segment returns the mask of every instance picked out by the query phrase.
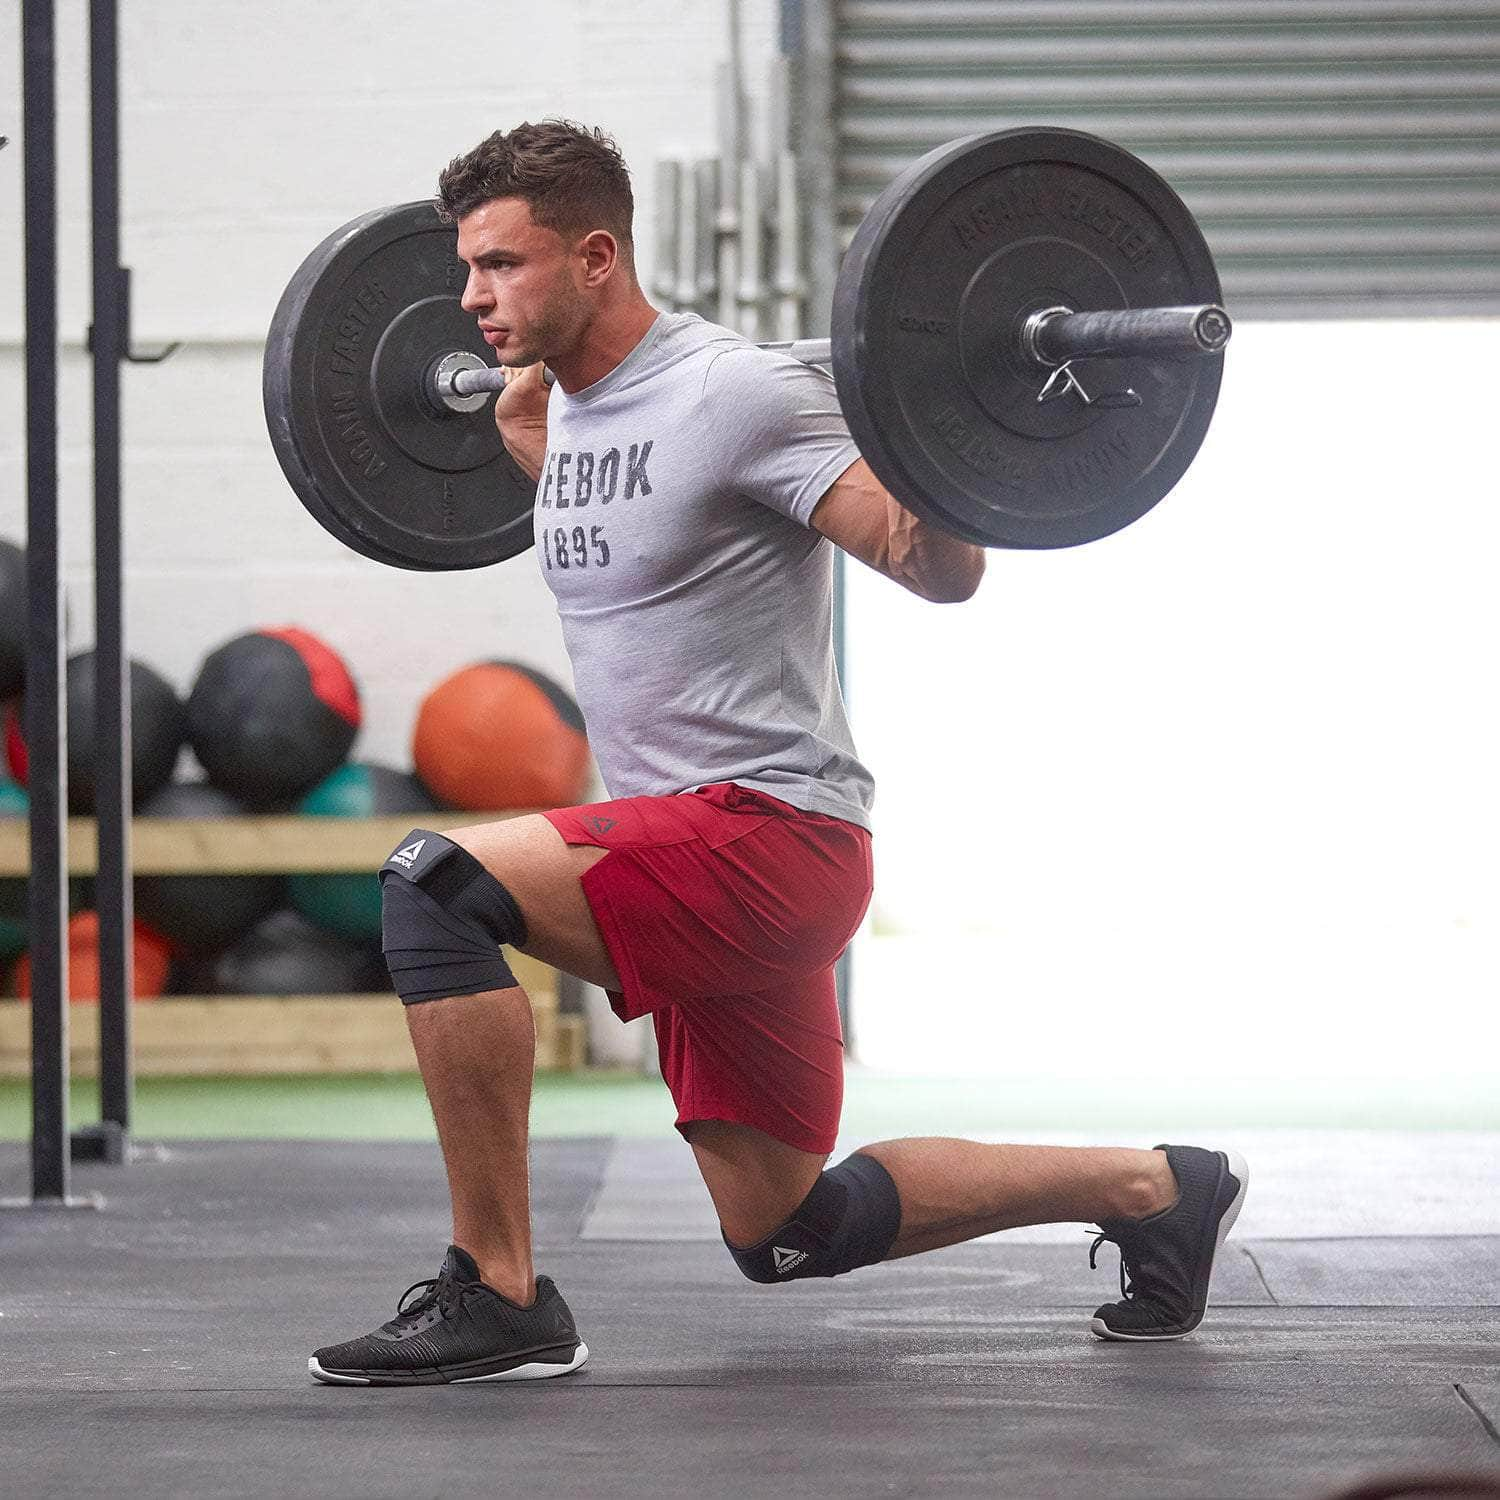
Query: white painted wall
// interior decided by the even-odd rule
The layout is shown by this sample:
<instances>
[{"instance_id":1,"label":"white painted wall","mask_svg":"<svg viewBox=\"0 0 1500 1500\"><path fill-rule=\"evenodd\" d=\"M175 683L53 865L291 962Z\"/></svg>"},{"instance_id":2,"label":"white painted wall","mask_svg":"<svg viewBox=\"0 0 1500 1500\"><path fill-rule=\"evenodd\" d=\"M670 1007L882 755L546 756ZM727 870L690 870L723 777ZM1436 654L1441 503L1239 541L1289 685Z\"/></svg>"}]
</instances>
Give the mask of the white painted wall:
<instances>
[{"instance_id":1,"label":"white painted wall","mask_svg":"<svg viewBox=\"0 0 1500 1500\"><path fill-rule=\"evenodd\" d=\"M440 167L494 129L557 114L604 126L616 136L634 173L644 268L650 271L652 163L656 156L716 151L714 72L727 47L722 0L546 0L381 0L375 4L333 0L314 6L274 0L206 5L190 0L120 5L124 263L135 268L136 327L141 340L259 341L285 282L305 254L331 229L371 207L432 195ZM64 333L79 338L88 319L87 33L84 0L58 0L60 186ZM13 140L0 162L0 199L6 223L19 225L21 207L19 6L0 7L0 132ZM741 33L749 91L761 101L778 30L777 0L743 0ZM0 341L19 338L22 312L19 232L0 239Z\"/></svg>"},{"instance_id":2,"label":"white painted wall","mask_svg":"<svg viewBox=\"0 0 1500 1500\"><path fill-rule=\"evenodd\" d=\"M1056 553L993 552L978 597L962 606L928 606L864 569L851 568L850 694L858 744L878 777L874 920L856 952L859 1055L879 1067L1068 1077L1089 1086L1172 1090L1281 1084L1307 1092L1392 1076L1500 1100L1500 720L1494 687L1500 640L1500 485L1495 477L1495 367L1500 322L1239 325L1215 418L1198 460L1176 490L1138 524L1098 544Z\"/></svg>"}]
</instances>

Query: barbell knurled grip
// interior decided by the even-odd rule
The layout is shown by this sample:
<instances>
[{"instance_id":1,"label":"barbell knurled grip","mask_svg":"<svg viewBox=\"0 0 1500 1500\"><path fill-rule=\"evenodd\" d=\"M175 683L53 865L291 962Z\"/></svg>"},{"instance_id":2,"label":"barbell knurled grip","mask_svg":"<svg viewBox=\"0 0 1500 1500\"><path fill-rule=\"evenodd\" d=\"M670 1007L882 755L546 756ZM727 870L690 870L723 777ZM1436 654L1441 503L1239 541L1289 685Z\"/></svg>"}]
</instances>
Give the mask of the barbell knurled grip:
<instances>
[{"instance_id":1,"label":"barbell knurled grip","mask_svg":"<svg viewBox=\"0 0 1500 1500\"><path fill-rule=\"evenodd\" d=\"M761 349L786 355L802 363L812 365L829 365L832 361L831 339L804 339L803 340L761 343L757 346Z\"/></svg>"},{"instance_id":2,"label":"barbell knurled grip","mask_svg":"<svg viewBox=\"0 0 1500 1500\"><path fill-rule=\"evenodd\" d=\"M462 397L484 392L496 392L504 388L505 382L504 367L487 367L479 369L462 369L446 378L447 390L438 392L439 398L448 393ZM831 363L831 341L826 339L808 339L799 341L763 343L757 347L786 354L802 363L813 365L826 365Z\"/></svg>"}]
</instances>

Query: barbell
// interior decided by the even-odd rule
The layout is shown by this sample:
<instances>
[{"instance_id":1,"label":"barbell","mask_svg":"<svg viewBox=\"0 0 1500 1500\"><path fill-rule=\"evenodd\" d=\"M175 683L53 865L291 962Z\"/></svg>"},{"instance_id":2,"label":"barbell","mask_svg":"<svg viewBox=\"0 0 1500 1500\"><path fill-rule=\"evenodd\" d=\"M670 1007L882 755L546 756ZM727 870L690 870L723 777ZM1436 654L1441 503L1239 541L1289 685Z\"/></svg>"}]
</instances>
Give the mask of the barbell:
<instances>
[{"instance_id":1,"label":"barbell","mask_svg":"<svg viewBox=\"0 0 1500 1500\"><path fill-rule=\"evenodd\" d=\"M1105 536L1139 518L1172 488L1196 455L1213 413L1230 328L1211 255L1192 215L1162 177L1125 149L1081 131L1024 128L958 140L921 157L884 189L856 231L837 276L830 337L761 346L807 363L831 365L843 413L860 452L885 488L919 518L982 546L1065 548ZM457 230L429 200L368 212L328 236L298 268L274 312L264 355L263 397L272 446L293 490L317 521L356 552L399 567L428 570L486 567L530 548L535 485L505 451L487 407L505 379L460 301L468 269L456 254Z\"/></svg>"},{"instance_id":2,"label":"barbell","mask_svg":"<svg viewBox=\"0 0 1500 1500\"><path fill-rule=\"evenodd\" d=\"M1050 371L1083 357L1179 357L1218 352L1228 340L1231 327L1223 307L1175 307L1076 314L1068 307L1052 307L1033 312L1016 332L1024 353L1041 369ZM422 384L428 399L443 408L460 413L478 409L487 395L501 391L507 382L504 368L489 365L467 352L450 352L435 360ZM833 361L831 338L759 343L756 347L812 365L830 365Z\"/></svg>"}]
</instances>

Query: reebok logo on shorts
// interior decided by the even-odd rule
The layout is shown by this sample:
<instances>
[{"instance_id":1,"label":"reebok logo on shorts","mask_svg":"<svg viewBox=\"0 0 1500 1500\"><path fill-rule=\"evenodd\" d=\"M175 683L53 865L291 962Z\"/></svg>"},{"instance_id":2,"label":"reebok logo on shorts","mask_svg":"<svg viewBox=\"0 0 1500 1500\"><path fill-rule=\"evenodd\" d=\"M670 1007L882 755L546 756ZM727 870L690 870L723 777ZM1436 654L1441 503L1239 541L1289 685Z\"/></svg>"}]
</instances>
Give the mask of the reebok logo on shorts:
<instances>
[{"instance_id":1,"label":"reebok logo on shorts","mask_svg":"<svg viewBox=\"0 0 1500 1500\"><path fill-rule=\"evenodd\" d=\"M773 1246L773 1253L775 1264L775 1269L778 1275L783 1275L789 1272L808 1259L807 1252L792 1250L777 1246Z\"/></svg>"},{"instance_id":2,"label":"reebok logo on shorts","mask_svg":"<svg viewBox=\"0 0 1500 1500\"><path fill-rule=\"evenodd\" d=\"M418 840L402 849L398 850L388 858L387 863L396 864L410 871L420 854L426 842L425 838Z\"/></svg>"},{"instance_id":3,"label":"reebok logo on shorts","mask_svg":"<svg viewBox=\"0 0 1500 1500\"><path fill-rule=\"evenodd\" d=\"M586 821L591 830L600 835L607 833L616 825L617 820L599 816L591 816Z\"/></svg>"}]
</instances>

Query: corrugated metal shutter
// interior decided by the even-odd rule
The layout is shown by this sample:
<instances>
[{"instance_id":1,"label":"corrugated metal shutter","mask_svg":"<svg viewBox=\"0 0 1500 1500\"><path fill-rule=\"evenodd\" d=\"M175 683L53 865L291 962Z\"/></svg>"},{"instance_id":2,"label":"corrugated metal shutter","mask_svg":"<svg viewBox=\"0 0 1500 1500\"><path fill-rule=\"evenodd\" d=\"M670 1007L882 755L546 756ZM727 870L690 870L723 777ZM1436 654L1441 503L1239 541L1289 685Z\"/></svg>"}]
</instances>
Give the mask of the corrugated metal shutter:
<instances>
[{"instance_id":1,"label":"corrugated metal shutter","mask_svg":"<svg viewBox=\"0 0 1500 1500\"><path fill-rule=\"evenodd\" d=\"M1018 125L1055 124L1088 130L1125 145L1160 171L1196 214L1213 249L1231 310L1255 316L1500 314L1500 0L836 0L835 122L839 216L844 242L881 187L914 157L954 137Z\"/></svg>"}]
</instances>

